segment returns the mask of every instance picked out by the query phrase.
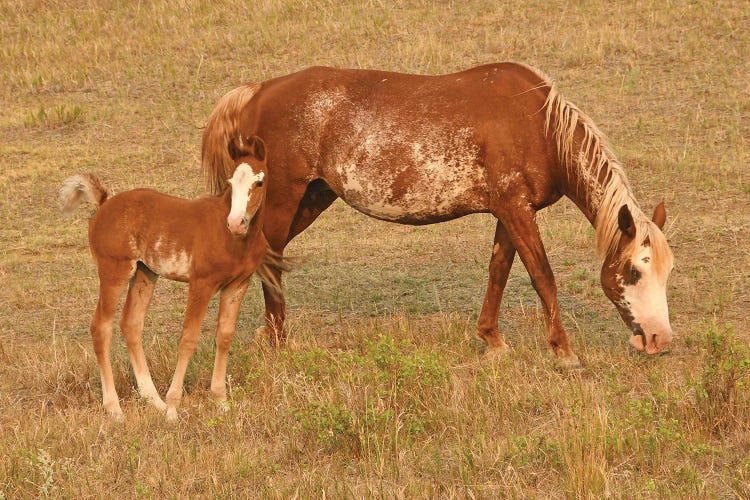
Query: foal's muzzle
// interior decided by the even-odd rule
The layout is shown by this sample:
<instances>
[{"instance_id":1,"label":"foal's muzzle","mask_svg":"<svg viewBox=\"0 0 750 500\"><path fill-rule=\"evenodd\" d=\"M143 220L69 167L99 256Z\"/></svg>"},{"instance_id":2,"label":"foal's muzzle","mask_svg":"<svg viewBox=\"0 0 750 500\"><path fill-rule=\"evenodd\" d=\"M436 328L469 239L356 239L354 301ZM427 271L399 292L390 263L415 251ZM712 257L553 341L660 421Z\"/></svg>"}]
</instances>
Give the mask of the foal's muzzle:
<instances>
[{"instance_id":1,"label":"foal's muzzle","mask_svg":"<svg viewBox=\"0 0 750 500\"><path fill-rule=\"evenodd\" d=\"M227 226L229 230L233 235L238 236L244 236L247 232L249 225L249 217L245 215L241 217L228 217L227 222Z\"/></svg>"}]
</instances>

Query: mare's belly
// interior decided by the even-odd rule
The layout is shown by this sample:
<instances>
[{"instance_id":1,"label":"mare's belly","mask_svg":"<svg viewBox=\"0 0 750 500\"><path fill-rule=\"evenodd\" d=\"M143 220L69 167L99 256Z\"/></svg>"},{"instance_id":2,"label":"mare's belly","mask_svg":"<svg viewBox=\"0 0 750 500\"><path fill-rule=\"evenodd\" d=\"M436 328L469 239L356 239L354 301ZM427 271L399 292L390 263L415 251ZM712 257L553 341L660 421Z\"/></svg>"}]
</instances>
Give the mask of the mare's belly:
<instances>
[{"instance_id":1,"label":"mare's belly","mask_svg":"<svg viewBox=\"0 0 750 500\"><path fill-rule=\"evenodd\" d=\"M423 224L447 220L471 213L488 211L488 200L484 170L478 161L477 148L466 142L443 149L437 144L416 141L407 143L401 142L389 143L377 148L365 141L360 148L327 170L325 179L334 191L347 203L362 212L376 218L389 221L413 224Z\"/></svg>"}]
</instances>

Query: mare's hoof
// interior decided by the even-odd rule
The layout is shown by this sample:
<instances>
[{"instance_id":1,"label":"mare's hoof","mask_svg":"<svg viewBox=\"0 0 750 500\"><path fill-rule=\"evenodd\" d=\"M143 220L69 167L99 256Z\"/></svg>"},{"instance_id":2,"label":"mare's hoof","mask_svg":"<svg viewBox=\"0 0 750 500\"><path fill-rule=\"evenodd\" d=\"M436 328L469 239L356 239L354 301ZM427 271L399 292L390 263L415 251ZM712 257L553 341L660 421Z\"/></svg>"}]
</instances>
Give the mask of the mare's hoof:
<instances>
[{"instance_id":1,"label":"mare's hoof","mask_svg":"<svg viewBox=\"0 0 750 500\"><path fill-rule=\"evenodd\" d=\"M279 332L270 327L266 325L267 326L262 326L256 329L255 333L255 337L257 341L265 341L269 343L273 346L283 346L286 342L286 332Z\"/></svg>"},{"instance_id":2,"label":"mare's hoof","mask_svg":"<svg viewBox=\"0 0 750 500\"><path fill-rule=\"evenodd\" d=\"M270 340L272 334L272 330L267 326L260 326L255 331L255 339L259 341L262 340Z\"/></svg>"},{"instance_id":3,"label":"mare's hoof","mask_svg":"<svg viewBox=\"0 0 750 500\"><path fill-rule=\"evenodd\" d=\"M564 370L580 370L583 368L578 358L575 354L571 352L567 355L557 356L557 363L558 367Z\"/></svg>"},{"instance_id":4,"label":"mare's hoof","mask_svg":"<svg viewBox=\"0 0 750 500\"><path fill-rule=\"evenodd\" d=\"M508 345L503 342L502 344L497 346L487 347L482 355L482 360L492 362L499 361L507 358L510 351Z\"/></svg>"}]
</instances>

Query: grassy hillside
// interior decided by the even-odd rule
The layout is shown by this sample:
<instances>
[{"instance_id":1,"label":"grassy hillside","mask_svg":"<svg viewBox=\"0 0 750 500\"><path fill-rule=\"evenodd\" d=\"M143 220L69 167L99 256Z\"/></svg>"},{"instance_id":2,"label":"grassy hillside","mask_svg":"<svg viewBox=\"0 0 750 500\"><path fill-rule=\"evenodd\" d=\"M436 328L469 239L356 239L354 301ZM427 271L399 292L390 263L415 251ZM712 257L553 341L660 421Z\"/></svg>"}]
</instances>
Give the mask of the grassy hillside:
<instances>
[{"instance_id":1,"label":"grassy hillside","mask_svg":"<svg viewBox=\"0 0 750 500\"><path fill-rule=\"evenodd\" d=\"M750 144L750 43L748 7L741 2L446 2L236 1L202 2L0 1L0 379L0 497L144 496L391 497L750 497L750 298ZM578 373L559 372L547 348L540 306L522 265L515 262L499 321L513 352L496 363L482 362L473 332L485 288L494 226L492 217L479 215L428 227L399 226L369 219L338 201L287 249L298 265L286 281L291 335L289 345L279 351L253 340L264 308L258 285L248 291L229 361L231 409L223 414L209 399L216 307L213 301L199 349L189 369L179 424L172 426L138 398L124 345L116 332L115 376L127 421L118 426L101 410L99 377L88 331L97 293L96 271L86 248L86 209L67 219L57 212L56 193L63 179L76 171L94 171L117 191L143 185L190 198L204 192L199 164L200 130L218 97L241 82L266 79L316 64L441 74L501 59L537 65L607 133L645 209L666 200L668 234L677 261L668 292L676 339L670 355L647 359L628 348L628 333L599 287L592 228L571 202L563 201L539 215L542 232L558 282L564 322L585 368ZM187 288L161 280L147 319L144 343L157 387L165 393L173 370Z\"/></svg>"}]
</instances>

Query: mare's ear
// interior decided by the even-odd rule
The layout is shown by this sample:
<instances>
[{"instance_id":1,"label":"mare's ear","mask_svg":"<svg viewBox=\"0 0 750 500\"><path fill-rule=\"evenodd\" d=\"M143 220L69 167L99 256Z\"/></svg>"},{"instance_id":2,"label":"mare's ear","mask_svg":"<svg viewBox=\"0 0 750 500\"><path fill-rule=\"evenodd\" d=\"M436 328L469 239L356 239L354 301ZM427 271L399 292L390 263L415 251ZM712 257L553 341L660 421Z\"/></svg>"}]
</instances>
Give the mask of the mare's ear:
<instances>
[{"instance_id":1,"label":"mare's ear","mask_svg":"<svg viewBox=\"0 0 750 500\"><path fill-rule=\"evenodd\" d=\"M633 218L631 213L628 207L624 204L620 209L618 213L618 225L623 234L631 238L635 238L635 226Z\"/></svg>"},{"instance_id":2,"label":"mare's ear","mask_svg":"<svg viewBox=\"0 0 750 500\"><path fill-rule=\"evenodd\" d=\"M256 158L261 161L265 161L266 157L266 147L264 142L261 138L256 135L252 135L254 136L244 139L248 149L248 153L253 155Z\"/></svg>"},{"instance_id":3,"label":"mare's ear","mask_svg":"<svg viewBox=\"0 0 750 500\"><path fill-rule=\"evenodd\" d=\"M661 201L655 208L653 213L652 220L659 229L663 230L666 219L666 213L664 201Z\"/></svg>"}]
</instances>

